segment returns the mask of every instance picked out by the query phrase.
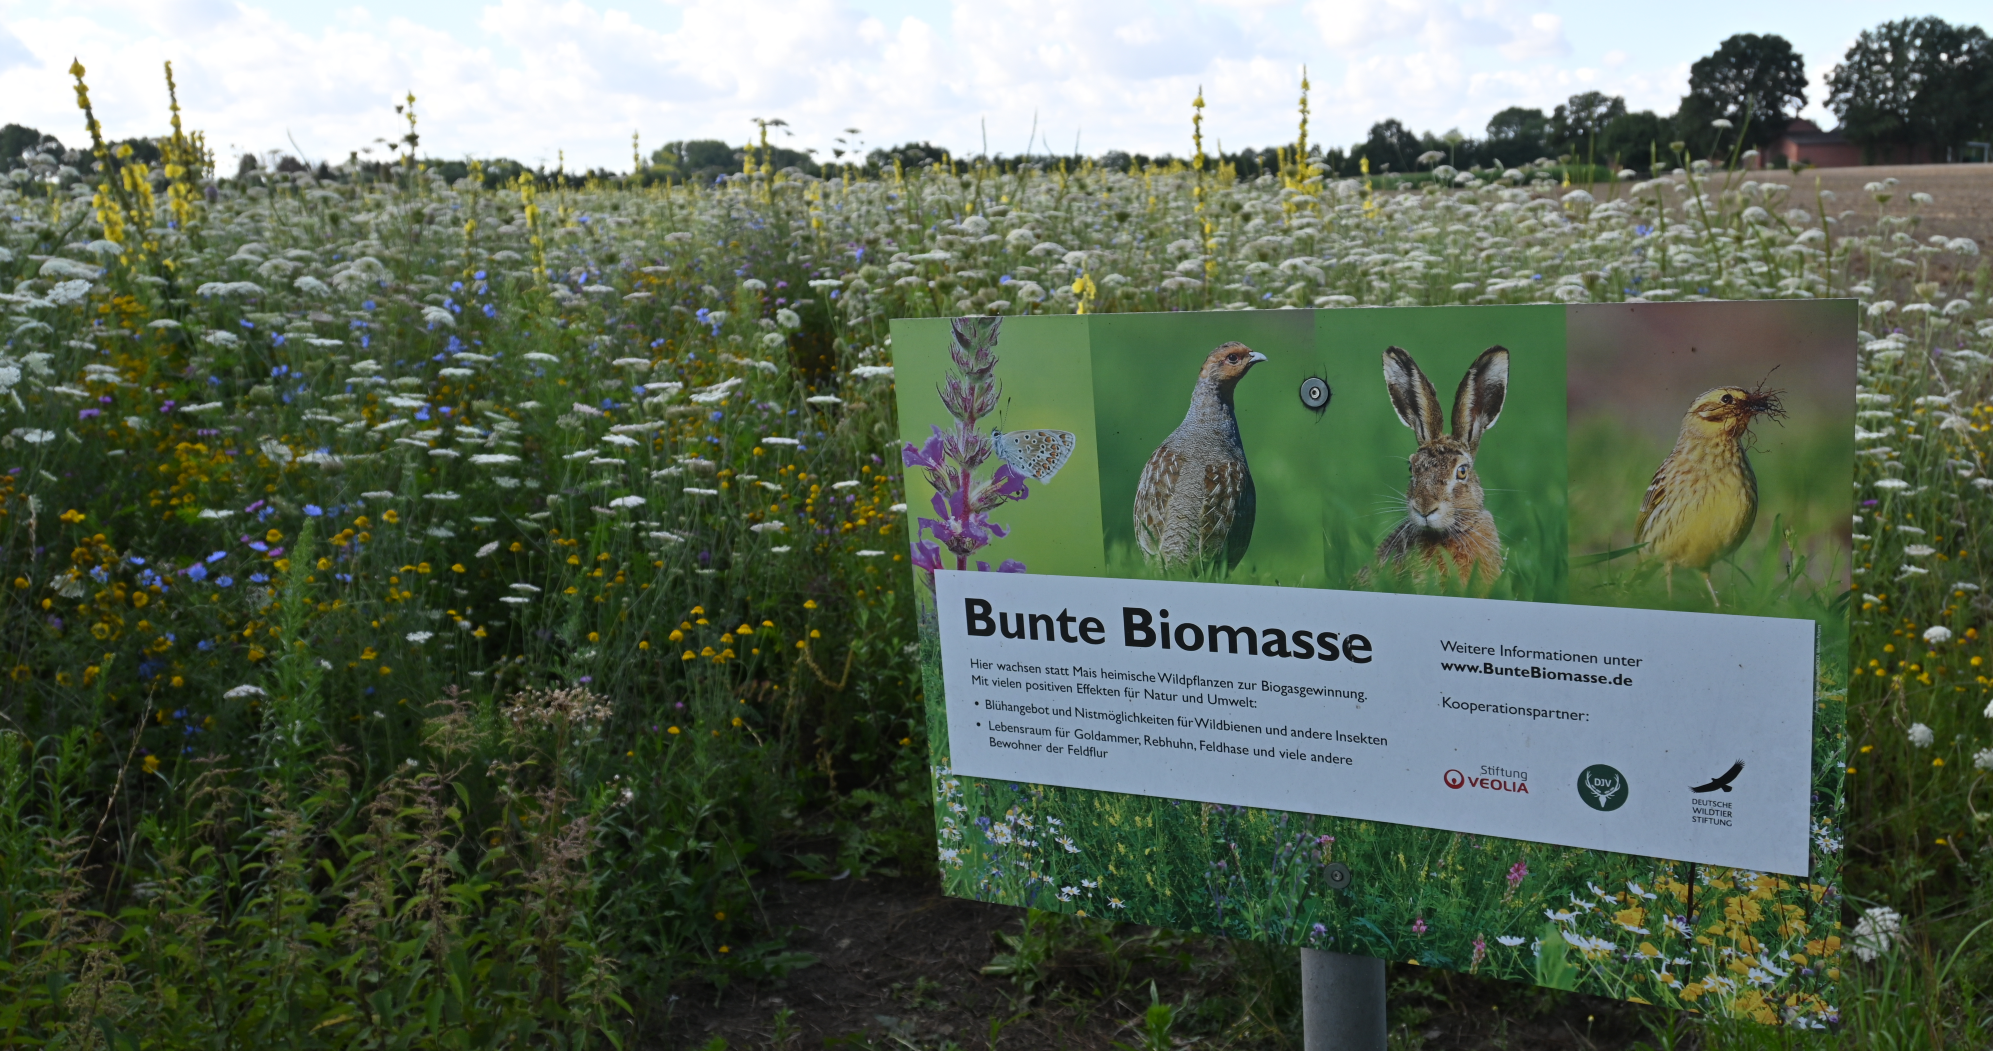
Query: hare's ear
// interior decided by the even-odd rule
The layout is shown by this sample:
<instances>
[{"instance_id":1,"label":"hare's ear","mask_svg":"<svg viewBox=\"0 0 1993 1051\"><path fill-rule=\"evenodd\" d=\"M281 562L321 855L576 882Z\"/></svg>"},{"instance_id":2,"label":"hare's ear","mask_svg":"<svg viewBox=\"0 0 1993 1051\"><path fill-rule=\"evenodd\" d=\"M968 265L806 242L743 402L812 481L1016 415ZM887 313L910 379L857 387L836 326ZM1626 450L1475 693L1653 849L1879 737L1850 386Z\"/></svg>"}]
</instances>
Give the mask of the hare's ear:
<instances>
[{"instance_id":1,"label":"hare's ear","mask_svg":"<svg viewBox=\"0 0 1993 1051\"><path fill-rule=\"evenodd\" d=\"M1482 353L1467 370L1457 391L1453 415L1453 435L1466 444L1471 452L1477 451L1481 436L1497 422L1505 400L1509 369L1509 351L1496 345Z\"/></svg>"},{"instance_id":2,"label":"hare's ear","mask_svg":"<svg viewBox=\"0 0 1993 1051\"><path fill-rule=\"evenodd\" d=\"M1414 431L1421 444L1440 436L1444 430L1444 421L1434 387L1407 352L1394 346L1387 348L1382 357L1383 372L1394 410L1402 422Z\"/></svg>"}]
</instances>

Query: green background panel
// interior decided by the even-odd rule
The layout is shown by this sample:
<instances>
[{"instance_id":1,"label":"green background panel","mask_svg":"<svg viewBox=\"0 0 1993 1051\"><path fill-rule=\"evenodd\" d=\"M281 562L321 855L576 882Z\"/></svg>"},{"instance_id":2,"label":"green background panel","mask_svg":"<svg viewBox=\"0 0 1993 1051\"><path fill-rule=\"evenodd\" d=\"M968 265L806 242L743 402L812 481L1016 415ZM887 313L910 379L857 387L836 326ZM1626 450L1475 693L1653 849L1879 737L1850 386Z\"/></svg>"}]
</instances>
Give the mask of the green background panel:
<instances>
[{"instance_id":1,"label":"green background panel","mask_svg":"<svg viewBox=\"0 0 1993 1051\"><path fill-rule=\"evenodd\" d=\"M1132 501L1143 464L1182 420L1199 367L1212 348L1237 339L1269 357L1242 380L1234 396L1241 434L1258 493L1258 516L1251 545L1231 581L1362 589L1392 582L1365 575L1378 544L1400 521L1415 437L1393 414L1380 362L1387 345L1406 349L1431 379L1451 419L1452 396L1468 364L1492 345L1506 346L1512 355L1509 395L1498 424L1485 438L1476 465L1508 554L1510 570L1493 595L1560 602L1565 596L1566 429L1563 307L1522 306L1467 310L1455 308L1101 315L1089 318L1100 443L1101 513L1112 574L1148 575L1133 540ZM1327 379L1335 396L1319 416L1300 403L1298 388L1309 375Z\"/></svg>"}]
</instances>

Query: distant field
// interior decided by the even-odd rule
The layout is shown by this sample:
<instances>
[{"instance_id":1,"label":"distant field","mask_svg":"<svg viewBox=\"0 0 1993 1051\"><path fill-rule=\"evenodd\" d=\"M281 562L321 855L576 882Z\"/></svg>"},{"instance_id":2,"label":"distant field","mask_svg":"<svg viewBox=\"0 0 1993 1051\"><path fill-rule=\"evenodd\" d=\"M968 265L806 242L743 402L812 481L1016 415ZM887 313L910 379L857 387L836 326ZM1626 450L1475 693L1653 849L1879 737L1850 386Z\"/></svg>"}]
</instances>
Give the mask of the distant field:
<instances>
[{"instance_id":1,"label":"distant field","mask_svg":"<svg viewBox=\"0 0 1993 1051\"><path fill-rule=\"evenodd\" d=\"M1792 200L1802 206L1810 206L1814 187L1836 193L1830 212L1854 208L1863 219L1874 219L1876 202L1862 189L1866 184L1895 178L1901 181L1895 192L1900 199L1913 191L1928 193L1935 199L1921 210L1924 218L1917 232L1923 236L1969 237L1983 243L1993 236L1993 164L1951 164L1943 165L1885 165L1843 168L1810 169L1797 175L1784 169L1741 173L1742 179L1783 183L1793 187ZM1602 197L1606 188L1602 183L1590 189Z\"/></svg>"}]
</instances>

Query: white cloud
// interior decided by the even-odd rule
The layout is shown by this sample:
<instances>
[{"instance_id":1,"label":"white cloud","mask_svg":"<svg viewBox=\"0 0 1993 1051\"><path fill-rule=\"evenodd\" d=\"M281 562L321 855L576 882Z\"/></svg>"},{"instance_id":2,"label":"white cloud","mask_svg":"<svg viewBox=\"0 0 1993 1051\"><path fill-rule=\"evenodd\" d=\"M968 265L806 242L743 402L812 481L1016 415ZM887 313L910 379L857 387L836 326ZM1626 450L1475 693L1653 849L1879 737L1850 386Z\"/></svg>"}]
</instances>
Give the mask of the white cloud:
<instances>
[{"instance_id":1,"label":"white cloud","mask_svg":"<svg viewBox=\"0 0 1993 1051\"><path fill-rule=\"evenodd\" d=\"M624 9L601 0L489 0L474 18L373 1L308 14L261 0L100 0L92 5L0 0L0 115L76 141L82 136L65 70L73 55L84 61L99 114L113 135L159 134L167 120L160 61L173 60L187 120L223 152L301 148L310 160L333 159L407 131L391 107L413 90L425 155L507 155L532 163L627 169L633 129L647 151L672 138L751 139L754 117L787 119L794 134L780 143L823 150L847 127L859 127L867 147L921 139L962 151L997 150L1107 150L1187 153L1191 97L1205 90L1207 148L1269 145L1292 140L1300 65L1312 64L1315 142L1349 143L1387 115L1416 129L1481 131L1491 113L1511 104L1551 107L1575 90L1624 94L1632 108L1672 109L1686 82L1687 64L1715 40L1624 51L1625 34L1576 9L1562 16L1541 0L956 0L911 15L868 9L875 0L694 0Z\"/></svg>"}]
</instances>

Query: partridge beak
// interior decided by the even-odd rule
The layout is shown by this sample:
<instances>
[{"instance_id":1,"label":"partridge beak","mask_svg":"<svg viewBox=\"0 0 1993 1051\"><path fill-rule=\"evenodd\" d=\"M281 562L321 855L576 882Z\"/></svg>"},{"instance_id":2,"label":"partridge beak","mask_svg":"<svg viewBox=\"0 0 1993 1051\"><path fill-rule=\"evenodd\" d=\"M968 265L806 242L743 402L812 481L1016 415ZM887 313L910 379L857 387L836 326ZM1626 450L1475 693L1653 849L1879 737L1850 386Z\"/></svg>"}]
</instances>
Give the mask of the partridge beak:
<instances>
[{"instance_id":1,"label":"partridge beak","mask_svg":"<svg viewBox=\"0 0 1993 1051\"><path fill-rule=\"evenodd\" d=\"M1247 360L1248 364L1258 363L1268 360L1264 354L1255 351L1251 352Z\"/></svg>"}]
</instances>

